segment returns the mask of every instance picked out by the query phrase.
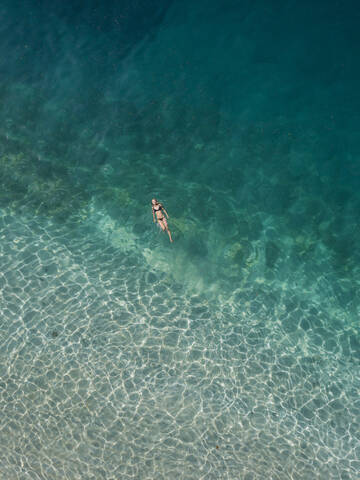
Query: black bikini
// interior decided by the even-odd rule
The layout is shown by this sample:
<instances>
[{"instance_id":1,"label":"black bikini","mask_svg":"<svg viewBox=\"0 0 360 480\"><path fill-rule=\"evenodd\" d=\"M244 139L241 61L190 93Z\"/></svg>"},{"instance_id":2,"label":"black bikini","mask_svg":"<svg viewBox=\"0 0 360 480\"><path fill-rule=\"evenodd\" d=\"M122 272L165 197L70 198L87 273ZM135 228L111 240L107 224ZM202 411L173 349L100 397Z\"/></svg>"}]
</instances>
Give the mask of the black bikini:
<instances>
[{"instance_id":1,"label":"black bikini","mask_svg":"<svg viewBox=\"0 0 360 480\"><path fill-rule=\"evenodd\" d=\"M162 210L164 208L160 205L159 204L159 208L155 209L155 207L153 207L154 211L155 211L157 212ZM164 218L164 216L160 217L162 218L157 217L158 221L163 220Z\"/></svg>"}]
</instances>

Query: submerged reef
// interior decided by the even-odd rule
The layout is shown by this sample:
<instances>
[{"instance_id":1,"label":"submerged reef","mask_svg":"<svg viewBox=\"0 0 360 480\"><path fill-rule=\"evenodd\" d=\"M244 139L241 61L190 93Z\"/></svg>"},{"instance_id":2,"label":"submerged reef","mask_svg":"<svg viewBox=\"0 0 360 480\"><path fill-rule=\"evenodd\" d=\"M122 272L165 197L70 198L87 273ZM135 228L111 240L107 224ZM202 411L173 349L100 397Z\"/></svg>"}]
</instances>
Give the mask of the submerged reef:
<instances>
[{"instance_id":1,"label":"submerged reef","mask_svg":"<svg viewBox=\"0 0 360 480\"><path fill-rule=\"evenodd\" d=\"M359 227L353 222L358 215L360 201L347 182L337 183L329 167L331 162L309 134L306 128L278 117L268 122L249 122L238 125L219 120L219 113L209 108L205 112L195 106L187 109L169 100L158 100L146 108L129 101L117 101L116 108L104 98L99 102L98 118L106 112L113 115L111 125L94 133L91 123L84 122L76 135L64 118L45 131L18 124L16 118L6 121L0 129L0 206L61 221L82 222L95 211L115 222L114 231L125 226L133 230L136 239L145 243L158 240L152 237L150 199L154 196L163 202L170 216L169 227L186 258L205 272L207 278L217 277L219 272L229 284L245 276L273 278L271 272L280 269L286 277L290 260L299 269L312 270L312 265L322 261L328 272L345 279L357 274L359 255L354 243ZM20 89L17 94L29 99L34 92ZM310 155L313 151L318 152L320 161Z\"/></svg>"},{"instance_id":2,"label":"submerged reef","mask_svg":"<svg viewBox=\"0 0 360 480\"><path fill-rule=\"evenodd\" d=\"M20 153L3 153L0 157L0 179L1 183L0 196L0 207L8 207L12 210L26 213L30 212L37 215L41 215L58 220L64 221L68 219L73 219L87 206L89 199L89 194L83 189L76 186L70 179L66 168L47 161L39 161L33 154Z\"/></svg>"}]
</instances>

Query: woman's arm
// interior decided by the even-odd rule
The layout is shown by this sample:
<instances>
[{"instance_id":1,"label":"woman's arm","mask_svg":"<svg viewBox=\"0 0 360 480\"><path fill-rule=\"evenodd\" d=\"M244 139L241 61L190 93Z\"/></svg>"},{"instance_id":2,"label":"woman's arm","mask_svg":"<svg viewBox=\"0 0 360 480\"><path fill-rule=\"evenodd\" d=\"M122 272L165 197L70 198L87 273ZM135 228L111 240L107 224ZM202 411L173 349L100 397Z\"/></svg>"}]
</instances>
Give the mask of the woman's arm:
<instances>
[{"instance_id":1,"label":"woman's arm","mask_svg":"<svg viewBox=\"0 0 360 480\"><path fill-rule=\"evenodd\" d=\"M152 209L153 218L154 224L156 222L155 218L155 214L153 206Z\"/></svg>"},{"instance_id":2,"label":"woman's arm","mask_svg":"<svg viewBox=\"0 0 360 480\"><path fill-rule=\"evenodd\" d=\"M163 206L162 207L162 208L165 213L167 217L168 219L169 217L169 216L167 212Z\"/></svg>"}]
</instances>

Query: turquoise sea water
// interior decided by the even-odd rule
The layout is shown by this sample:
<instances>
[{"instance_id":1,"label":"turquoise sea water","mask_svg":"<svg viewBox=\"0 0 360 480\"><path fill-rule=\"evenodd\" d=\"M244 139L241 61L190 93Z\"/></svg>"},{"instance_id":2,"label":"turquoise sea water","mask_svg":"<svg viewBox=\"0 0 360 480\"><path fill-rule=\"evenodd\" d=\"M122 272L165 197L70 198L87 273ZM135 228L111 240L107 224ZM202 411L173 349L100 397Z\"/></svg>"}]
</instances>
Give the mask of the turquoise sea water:
<instances>
[{"instance_id":1,"label":"turquoise sea water","mask_svg":"<svg viewBox=\"0 0 360 480\"><path fill-rule=\"evenodd\" d=\"M51 2L34 2L3 1L0 10L0 412L0 479L159 480L357 479L360 475L360 255L359 251L360 177L359 12L355 1L159 1ZM155 195L167 208L174 244L153 224L150 203Z\"/></svg>"}]
</instances>

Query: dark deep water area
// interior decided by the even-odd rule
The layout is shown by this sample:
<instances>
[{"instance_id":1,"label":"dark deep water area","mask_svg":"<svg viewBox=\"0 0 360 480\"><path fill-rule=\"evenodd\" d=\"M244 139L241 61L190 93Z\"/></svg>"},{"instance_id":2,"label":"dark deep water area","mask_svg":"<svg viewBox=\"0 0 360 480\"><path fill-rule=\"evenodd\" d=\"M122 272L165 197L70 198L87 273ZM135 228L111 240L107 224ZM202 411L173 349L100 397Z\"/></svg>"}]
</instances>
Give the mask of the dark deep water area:
<instances>
[{"instance_id":1,"label":"dark deep water area","mask_svg":"<svg viewBox=\"0 0 360 480\"><path fill-rule=\"evenodd\" d=\"M0 8L0 479L270 480L358 479L360 475L360 254L358 245L360 208L360 11L356 1L232 0L167 1L163 0L2 1ZM153 223L150 200L156 196L167 210L174 243Z\"/></svg>"}]
</instances>

